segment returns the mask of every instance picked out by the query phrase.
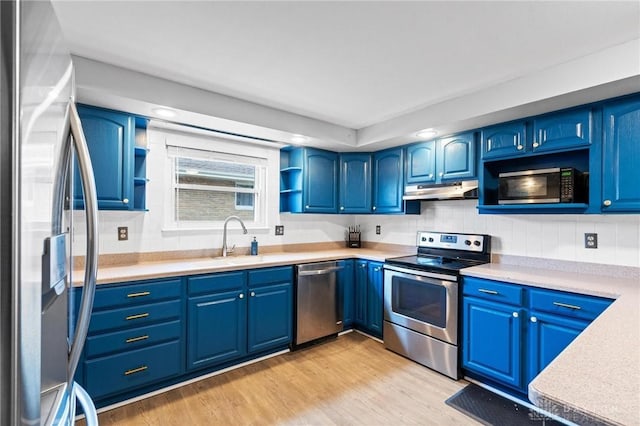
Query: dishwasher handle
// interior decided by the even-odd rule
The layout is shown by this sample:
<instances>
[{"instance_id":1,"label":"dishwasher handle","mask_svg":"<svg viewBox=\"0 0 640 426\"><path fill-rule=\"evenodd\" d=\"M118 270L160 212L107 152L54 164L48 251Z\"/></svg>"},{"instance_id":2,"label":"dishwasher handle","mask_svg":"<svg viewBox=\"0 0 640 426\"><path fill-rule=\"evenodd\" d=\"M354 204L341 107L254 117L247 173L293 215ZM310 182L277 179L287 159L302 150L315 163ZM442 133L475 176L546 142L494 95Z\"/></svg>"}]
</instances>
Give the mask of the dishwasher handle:
<instances>
[{"instance_id":1,"label":"dishwasher handle","mask_svg":"<svg viewBox=\"0 0 640 426\"><path fill-rule=\"evenodd\" d=\"M307 270L302 271L298 271L298 276L322 275L333 273L340 270L344 269L345 268L341 266L337 266L335 267L331 267L319 269Z\"/></svg>"}]
</instances>

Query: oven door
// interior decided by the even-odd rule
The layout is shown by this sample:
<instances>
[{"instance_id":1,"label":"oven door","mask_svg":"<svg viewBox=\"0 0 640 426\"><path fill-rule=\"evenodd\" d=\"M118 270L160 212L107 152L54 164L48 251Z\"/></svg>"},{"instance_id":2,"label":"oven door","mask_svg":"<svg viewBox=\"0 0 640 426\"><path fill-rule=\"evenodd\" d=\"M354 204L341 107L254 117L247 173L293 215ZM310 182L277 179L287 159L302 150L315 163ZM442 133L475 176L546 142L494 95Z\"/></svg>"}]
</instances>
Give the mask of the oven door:
<instances>
[{"instance_id":1,"label":"oven door","mask_svg":"<svg viewBox=\"0 0 640 426\"><path fill-rule=\"evenodd\" d=\"M412 330L452 344L457 345L458 288L456 276L452 276L425 272L393 266L385 265L384 276L384 317L386 321L408 328Z\"/></svg>"}]
</instances>

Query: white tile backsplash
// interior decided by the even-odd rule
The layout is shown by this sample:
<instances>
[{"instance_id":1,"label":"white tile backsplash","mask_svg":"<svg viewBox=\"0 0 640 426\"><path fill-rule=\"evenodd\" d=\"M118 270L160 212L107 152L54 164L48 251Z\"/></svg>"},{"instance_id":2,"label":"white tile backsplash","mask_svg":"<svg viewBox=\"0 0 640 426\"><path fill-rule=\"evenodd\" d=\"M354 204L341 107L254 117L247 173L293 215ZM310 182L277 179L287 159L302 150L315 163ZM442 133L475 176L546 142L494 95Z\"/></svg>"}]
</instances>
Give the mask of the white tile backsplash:
<instances>
[{"instance_id":1,"label":"white tile backsplash","mask_svg":"<svg viewBox=\"0 0 640 426\"><path fill-rule=\"evenodd\" d=\"M247 248L254 234L261 245L343 241L346 226L357 224L361 226L363 240L368 241L407 245L415 245L416 231L421 230L439 230L452 232L485 233L492 235L492 252L502 254L640 267L640 215L478 215L475 200L422 202L422 215L318 215L280 214L277 221L285 227L285 236L274 236L274 223L266 230L251 231L246 235L234 232L229 233L230 243ZM191 232L179 233L162 231L162 207L154 204L155 208L146 213L134 212L100 212L100 243L101 253L124 253L219 248L223 242L221 232ZM584 232L598 232L599 249L584 249ZM129 226L129 241L117 241L117 226ZM74 251L83 254L85 238L81 235L76 237ZM381 235L375 234L375 225L381 225ZM84 226L80 221L76 226Z\"/></svg>"}]
</instances>

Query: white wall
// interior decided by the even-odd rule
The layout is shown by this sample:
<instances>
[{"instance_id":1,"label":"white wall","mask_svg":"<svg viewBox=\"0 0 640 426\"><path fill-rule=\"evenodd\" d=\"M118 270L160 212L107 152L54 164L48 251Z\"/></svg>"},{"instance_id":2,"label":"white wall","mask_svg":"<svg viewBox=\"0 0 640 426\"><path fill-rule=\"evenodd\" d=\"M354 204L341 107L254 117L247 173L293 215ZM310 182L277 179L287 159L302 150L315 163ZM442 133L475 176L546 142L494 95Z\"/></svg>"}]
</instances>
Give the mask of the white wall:
<instances>
[{"instance_id":1,"label":"white wall","mask_svg":"<svg viewBox=\"0 0 640 426\"><path fill-rule=\"evenodd\" d=\"M356 216L356 222L361 225L364 240L401 244L415 244L416 230L429 230L450 232L481 233L492 235L492 252L501 254L598 263L640 267L640 215L481 215L476 212L477 200L458 200L452 201L422 202L422 213L418 216ZM584 249L584 232L598 232L598 249ZM375 225L381 225L381 235L375 235Z\"/></svg>"}]
</instances>

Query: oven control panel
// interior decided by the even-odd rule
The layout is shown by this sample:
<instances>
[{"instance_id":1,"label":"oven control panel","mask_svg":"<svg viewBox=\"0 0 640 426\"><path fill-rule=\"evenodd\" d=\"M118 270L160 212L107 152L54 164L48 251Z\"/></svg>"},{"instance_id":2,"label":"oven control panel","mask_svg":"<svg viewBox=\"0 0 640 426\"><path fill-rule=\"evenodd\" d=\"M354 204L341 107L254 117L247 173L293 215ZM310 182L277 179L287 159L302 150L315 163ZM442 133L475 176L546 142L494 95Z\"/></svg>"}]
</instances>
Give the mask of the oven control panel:
<instances>
[{"instance_id":1,"label":"oven control panel","mask_svg":"<svg viewBox=\"0 0 640 426\"><path fill-rule=\"evenodd\" d=\"M451 249L482 253L485 249L484 245L486 236L481 235L450 233L445 233L425 231L419 231L417 234L417 246L420 247L428 248Z\"/></svg>"}]
</instances>

